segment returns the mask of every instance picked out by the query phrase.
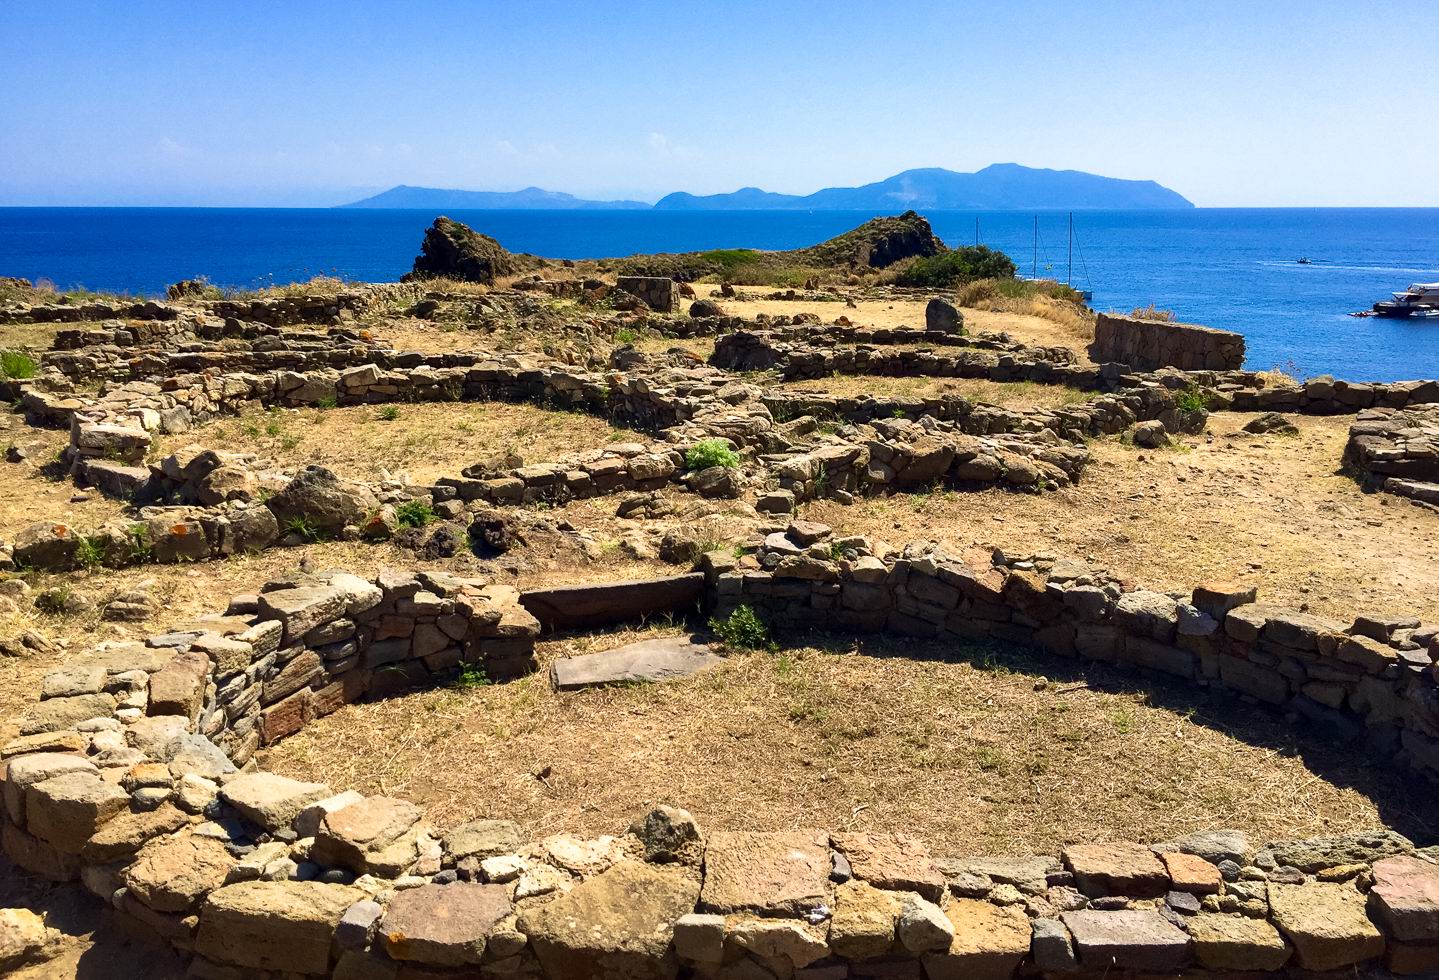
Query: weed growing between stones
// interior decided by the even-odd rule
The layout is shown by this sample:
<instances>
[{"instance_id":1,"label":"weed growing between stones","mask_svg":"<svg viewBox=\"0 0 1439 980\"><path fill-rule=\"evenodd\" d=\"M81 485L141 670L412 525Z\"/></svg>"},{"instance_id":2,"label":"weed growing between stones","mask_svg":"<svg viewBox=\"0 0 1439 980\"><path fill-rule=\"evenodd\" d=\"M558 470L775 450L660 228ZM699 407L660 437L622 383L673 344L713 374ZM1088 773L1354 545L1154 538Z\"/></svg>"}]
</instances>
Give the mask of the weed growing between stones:
<instances>
[{"instance_id":1,"label":"weed growing between stones","mask_svg":"<svg viewBox=\"0 0 1439 980\"><path fill-rule=\"evenodd\" d=\"M417 528L423 527L439 518L429 503L422 499L414 499L399 505L396 509L396 519L401 526Z\"/></svg>"},{"instance_id":2,"label":"weed growing between stones","mask_svg":"<svg viewBox=\"0 0 1439 980\"><path fill-rule=\"evenodd\" d=\"M709 625L724 645L731 648L745 650L760 650L771 649L774 645L767 626L749 605L741 605L724 618L712 618Z\"/></svg>"},{"instance_id":3,"label":"weed growing between stones","mask_svg":"<svg viewBox=\"0 0 1439 980\"><path fill-rule=\"evenodd\" d=\"M687 451L685 458L687 470L701 470L716 466L731 468L738 466L740 461L739 455L732 450L726 440L717 438L699 441Z\"/></svg>"}]
</instances>

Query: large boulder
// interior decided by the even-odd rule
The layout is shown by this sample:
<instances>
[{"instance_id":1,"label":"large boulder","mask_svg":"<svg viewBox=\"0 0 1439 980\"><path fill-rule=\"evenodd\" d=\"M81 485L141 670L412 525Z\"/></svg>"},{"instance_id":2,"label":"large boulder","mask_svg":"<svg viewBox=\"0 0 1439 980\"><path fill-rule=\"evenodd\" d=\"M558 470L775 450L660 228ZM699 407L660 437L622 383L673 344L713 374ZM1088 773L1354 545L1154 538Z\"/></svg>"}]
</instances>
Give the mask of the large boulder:
<instances>
[{"instance_id":1,"label":"large boulder","mask_svg":"<svg viewBox=\"0 0 1439 980\"><path fill-rule=\"evenodd\" d=\"M367 515L378 509L379 504L371 491L364 485L343 479L325 467L310 465L295 476L289 484L267 501L267 506L274 514L282 530L300 530L307 534L335 533L350 524L359 525Z\"/></svg>"},{"instance_id":2,"label":"large boulder","mask_svg":"<svg viewBox=\"0 0 1439 980\"><path fill-rule=\"evenodd\" d=\"M497 241L445 216L439 216L425 234L420 254L414 261L413 270L405 279L420 279L428 277L445 277L491 285L498 276L510 275L520 269L514 257Z\"/></svg>"}]
</instances>

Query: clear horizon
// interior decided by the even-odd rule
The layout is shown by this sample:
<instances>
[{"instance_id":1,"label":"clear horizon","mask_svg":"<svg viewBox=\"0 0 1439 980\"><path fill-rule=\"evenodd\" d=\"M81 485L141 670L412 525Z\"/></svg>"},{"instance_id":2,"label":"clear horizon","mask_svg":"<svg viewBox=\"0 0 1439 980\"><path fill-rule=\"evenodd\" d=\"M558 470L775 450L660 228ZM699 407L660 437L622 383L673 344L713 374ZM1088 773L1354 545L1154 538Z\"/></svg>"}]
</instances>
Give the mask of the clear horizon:
<instances>
[{"instance_id":1,"label":"clear horizon","mask_svg":"<svg viewBox=\"0 0 1439 980\"><path fill-rule=\"evenodd\" d=\"M263 0L241 10L149 0L119 6L91 0L58 5L16 0L0 16L12 44L0 70L0 206L331 207L401 185L501 192L536 186L588 199L652 201L669 192L722 193L748 186L795 194L872 182L918 166L973 172L997 161L1158 182L1203 207L1439 207L1439 127L1422 124L1439 100L1439 76L1394 55L1394 44L1433 7L1421 2L1240 4L1016 2L1002 9L960 3L939 8L903 0L880 9L738 2L711 21L675 16L673 6L644 0L615 11L577 4L415 2L402 11L370 0L295 5Z\"/></svg>"}]
</instances>

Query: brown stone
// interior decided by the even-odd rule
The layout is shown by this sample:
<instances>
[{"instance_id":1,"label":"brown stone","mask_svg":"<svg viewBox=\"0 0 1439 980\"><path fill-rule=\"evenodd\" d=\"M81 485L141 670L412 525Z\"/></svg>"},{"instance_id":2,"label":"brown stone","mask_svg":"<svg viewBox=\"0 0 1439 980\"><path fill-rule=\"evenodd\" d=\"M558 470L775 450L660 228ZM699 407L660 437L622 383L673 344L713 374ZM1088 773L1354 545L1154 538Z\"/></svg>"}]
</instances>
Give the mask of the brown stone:
<instances>
[{"instance_id":1,"label":"brown stone","mask_svg":"<svg viewBox=\"0 0 1439 980\"><path fill-rule=\"evenodd\" d=\"M321 864L341 866L361 874L369 872L373 857L398 842L420 820L421 812L415 805L404 800L377 796L367 798L326 814L321 820L311 852L312 858Z\"/></svg>"},{"instance_id":2,"label":"brown stone","mask_svg":"<svg viewBox=\"0 0 1439 980\"><path fill-rule=\"evenodd\" d=\"M485 951L487 937L495 925L510 913L512 907L505 886L458 882L444 885L433 884L400 891L390 902L378 929L386 951L395 960L450 966L478 964Z\"/></svg>"},{"instance_id":3,"label":"brown stone","mask_svg":"<svg viewBox=\"0 0 1439 980\"><path fill-rule=\"evenodd\" d=\"M209 892L222 886L235 861L220 840L186 833L175 837L156 840L142 848L133 864L122 872L122 881L134 896L156 912L187 913L196 909Z\"/></svg>"},{"instance_id":4,"label":"brown stone","mask_svg":"<svg viewBox=\"0 0 1439 980\"><path fill-rule=\"evenodd\" d=\"M547 976L579 980L674 978L678 967L671 944L674 921L693 910L700 888L692 870L679 866L624 861L543 905L521 912L517 927L527 936Z\"/></svg>"},{"instance_id":5,"label":"brown stone","mask_svg":"<svg viewBox=\"0 0 1439 980\"><path fill-rule=\"evenodd\" d=\"M954 938L947 952L925 954L922 960L928 980L1005 980L1013 974L1031 948L1031 927L1022 905L998 906L982 900L955 898L944 911L954 929Z\"/></svg>"},{"instance_id":6,"label":"brown stone","mask_svg":"<svg viewBox=\"0 0 1439 980\"><path fill-rule=\"evenodd\" d=\"M1162 859L1172 883L1173 889L1194 894L1217 894L1221 889L1222 878L1217 867L1201 857L1179 852L1168 852L1161 855Z\"/></svg>"},{"instance_id":7,"label":"brown stone","mask_svg":"<svg viewBox=\"0 0 1439 980\"><path fill-rule=\"evenodd\" d=\"M170 663L150 677L148 711L152 716L177 715L193 719L197 716L203 700L210 667L210 659L202 653L185 653L176 656Z\"/></svg>"},{"instance_id":8,"label":"brown stone","mask_svg":"<svg viewBox=\"0 0 1439 980\"><path fill-rule=\"evenodd\" d=\"M1078 888L1088 896L1121 895L1131 897L1159 897L1169 890L1170 880L1164 864L1147 847L1126 843L1074 845L1064 849L1062 856L1064 863L1074 874Z\"/></svg>"},{"instance_id":9,"label":"brown stone","mask_svg":"<svg viewBox=\"0 0 1439 980\"><path fill-rule=\"evenodd\" d=\"M934 864L927 846L909 835L856 832L833 836L833 846L847 857L856 877L888 890L913 891L932 901L938 901L945 891L945 880Z\"/></svg>"},{"instance_id":10,"label":"brown stone","mask_svg":"<svg viewBox=\"0 0 1439 980\"><path fill-rule=\"evenodd\" d=\"M148 841L161 835L171 833L185 825L190 817L168 802L153 810L122 812L104 825L85 843L80 854L87 864L101 864L119 860L137 851Z\"/></svg>"},{"instance_id":11,"label":"brown stone","mask_svg":"<svg viewBox=\"0 0 1439 980\"><path fill-rule=\"evenodd\" d=\"M1280 969L1291 956L1291 947L1268 921L1239 915L1211 913L1202 913L1187 920L1196 958L1204 968L1219 971L1272 971Z\"/></svg>"},{"instance_id":12,"label":"brown stone","mask_svg":"<svg viewBox=\"0 0 1439 980\"><path fill-rule=\"evenodd\" d=\"M200 911L200 924L195 943L196 952L212 961L249 968L315 974L328 974L331 942L336 927L347 908L366 894L351 886L295 881L250 881L222 887L210 893Z\"/></svg>"},{"instance_id":13,"label":"brown stone","mask_svg":"<svg viewBox=\"0 0 1439 980\"><path fill-rule=\"evenodd\" d=\"M903 896L880 890L864 882L851 880L835 887L833 913L830 923L829 943L835 954L851 960L861 960L886 955L894 944L897 919L901 910Z\"/></svg>"},{"instance_id":14,"label":"brown stone","mask_svg":"<svg viewBox=\"0 0 1439 980\"><path fill-rule=\"evenodd\" d=\"M700 900L701 910L724 913L748 911L766 913L799 913L830 902L828 836L818 831L793 831L770 833L739 831L717 831L710 835L706 851L704 885Z\"/></svg>"},{"instance_id":15,"label":"brown stone","mask_svg":"<svg viewBox=\"0 0 1439 980\"><path fill-rule=\"evenodd\" d=\"M78 771L55 776L30 786L25 791L26 830L67 853L79 853L88 839L107 822L129 807L129 796L121 789L93 773Z\"/></svg>"},{"instance_id":16,"label":"brown stone","mask_svg":"<svg viewBox=\"0 0 1439 980\"><path fill-rule=\"evenodd\" d=\"M1295 947L1297 963L1304 969L1319 971L1336 969L1379 957L1384 951L1384 937L1365 914L1365 897L1350 883L1318 883L1291 885L1270 883L1269 894L1273 921Z\"/></svg>"}]
</instances>

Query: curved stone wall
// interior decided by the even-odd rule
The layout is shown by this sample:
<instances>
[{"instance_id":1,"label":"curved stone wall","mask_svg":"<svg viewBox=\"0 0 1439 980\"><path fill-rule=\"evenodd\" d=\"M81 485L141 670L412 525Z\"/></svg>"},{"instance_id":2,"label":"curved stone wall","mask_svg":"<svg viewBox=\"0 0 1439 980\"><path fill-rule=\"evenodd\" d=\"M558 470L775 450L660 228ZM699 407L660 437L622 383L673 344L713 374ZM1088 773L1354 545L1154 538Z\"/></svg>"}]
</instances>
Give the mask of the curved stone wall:
<instances>
[{"instance_id":1,"label":"curved stone wall","mask_svg":"<svg viewBox=\"0 0 1439 980\"><path fill-rule=\"evenodd\" d=\"M192 976L667 978L1006 977L1039 973L1340 970L1377 962L1400 974L1439 969L1439 868L1432 853L1391 832L1259 844L1234 831L1209 831L1151 846L1120 842L1068 846L1058 855L948 859L907 835L815 830L705 833L685 811L660 806L619 835L589 840L562 834L526 842L516 825L488 819L441 831L406 801L293 780L254 769L250 754L342 703L444 678L464 663L527 670L537 625L510 592L437 574L383 574L372 581L339 572L270 584L217 617L133 644L106 644L49 676L19 738L1 748L4 854L31 873L84 884L134 929L193 957ZM1126 587L1080 562L948 557L929 545L886 556L861 538L832 538L827 528L798 522L743 559L714 553L704 560L709 605L716 614L750 603L776 625L1000 639L1216 684L1368 739L1432 776L1434 629L1362 616L1348 628L1256 602L1252 591L1199 586L1188 601Z\"/></svg>"}]
</instances>

